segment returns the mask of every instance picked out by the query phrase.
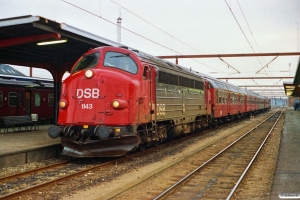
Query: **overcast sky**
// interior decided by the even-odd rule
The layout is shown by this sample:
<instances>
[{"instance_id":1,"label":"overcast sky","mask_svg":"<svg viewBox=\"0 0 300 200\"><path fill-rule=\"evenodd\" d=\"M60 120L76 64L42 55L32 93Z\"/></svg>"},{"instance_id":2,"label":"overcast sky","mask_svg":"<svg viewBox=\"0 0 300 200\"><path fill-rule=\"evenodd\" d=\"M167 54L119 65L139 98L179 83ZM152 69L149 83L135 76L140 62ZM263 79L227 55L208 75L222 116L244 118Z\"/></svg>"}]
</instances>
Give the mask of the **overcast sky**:
<instances>
[{"instance_id":1,"label":"overcast sky","mask_svg":"<svg viewBox=\"0 0 300 200\"><path fill-rule=\"evenodd\" d=\"M67 24L117 42L117 33L116 20L121 14L122 22L121 43L152 55L201 54L257 53L288 52L299 51L300 35L300 0L294 0L214 0L128 0L70 0L66 1L56 0L0 0L1 4L0 13L0 19L26 15L38 15L58 22ZM300 56L285 56L279 57L272 62L258 74L255 73L276 57L265 57L223 58L226 64L218 58L212 59L208 58L202 59L179 59L179 65L216 77L294 76ZM229 80L232 84L243 85L265 84L269 85L278 84L282 86L282 82L293 80L280 80ZM40 76L41 71L34 70L34 76ZM29 69L25 68L22 72L29 73ZM233 68L229 67L226 63L230 64ZM66 2L73 3L76 7ZM50 76L45 73L45 77Z\"/></svg>"}]
</instances>

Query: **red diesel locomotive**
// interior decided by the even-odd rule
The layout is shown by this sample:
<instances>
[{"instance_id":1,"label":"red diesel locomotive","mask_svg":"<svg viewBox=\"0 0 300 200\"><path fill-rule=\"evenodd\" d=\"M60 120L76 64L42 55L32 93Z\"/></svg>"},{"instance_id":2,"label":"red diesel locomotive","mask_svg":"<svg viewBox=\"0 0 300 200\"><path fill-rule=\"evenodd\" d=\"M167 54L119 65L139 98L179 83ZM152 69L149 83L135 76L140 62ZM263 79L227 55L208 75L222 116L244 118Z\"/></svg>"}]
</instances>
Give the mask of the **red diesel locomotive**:
<instances>
[{"instance_id":1,"label":"red diesel locomotive","mask_svg":"<svg viewBox=\"0 0 300 200\"><path fill-rule=\"evenodd\" d=\"M82 157L102 157L121 156L136 148L144 149L148 146L156 145L168 139L226 121L266 109L270 107L269 99L227 83L222 82L171 63L141 52L123 47L101 47L90 50L86 53L76 62L71 71L71 74L62 84L59 106L59 113L57 125L50 126L48 133L51 138L60 137L63 148L63 155Z\"/></svg>"}]
</instances>

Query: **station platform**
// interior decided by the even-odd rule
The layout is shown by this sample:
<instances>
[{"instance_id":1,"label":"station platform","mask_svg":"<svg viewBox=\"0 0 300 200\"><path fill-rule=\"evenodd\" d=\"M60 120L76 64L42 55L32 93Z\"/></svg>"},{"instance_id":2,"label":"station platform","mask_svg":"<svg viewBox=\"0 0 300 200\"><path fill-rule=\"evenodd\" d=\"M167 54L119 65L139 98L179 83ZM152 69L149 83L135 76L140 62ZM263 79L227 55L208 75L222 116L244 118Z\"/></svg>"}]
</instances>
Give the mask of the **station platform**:
<instances>
[{"instance_id":1,"label":"station platform","mask_svg":"<svg viewBox=\"0 0 300 200\"><path fill-rule=\"evenodd\" d=\"M29 131L13 132L9 129L10 132L4 133L4 129L1 129L0 138L0 168L5 167L17 166L23 164L34 162L50 158L57 157L62 150L59 137L58 139L51 139L48 135L47 131L50 125L39 125L39 130L35 131Z\"/></svg>"},{"instance_id":2,"label":"station platform","mask_svg":"<svg viewBox=\"0 0 300 200\"><path fill-rule=\"evenodd\" d=\"M279 199L300 199L300 111L296 111L292 108L288 108L286 112L285 119L279 150L276 167L274 174L273 183L270 196L272 200Z\"/></svg>"}]
</instances>

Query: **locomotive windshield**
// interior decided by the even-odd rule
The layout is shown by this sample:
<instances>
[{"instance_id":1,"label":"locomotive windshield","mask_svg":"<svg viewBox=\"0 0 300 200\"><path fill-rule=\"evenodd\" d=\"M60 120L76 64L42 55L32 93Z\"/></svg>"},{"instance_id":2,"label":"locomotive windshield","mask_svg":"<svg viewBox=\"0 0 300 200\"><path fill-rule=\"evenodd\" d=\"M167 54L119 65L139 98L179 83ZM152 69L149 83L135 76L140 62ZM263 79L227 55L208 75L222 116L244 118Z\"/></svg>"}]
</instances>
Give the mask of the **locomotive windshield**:
<instances>
[{"instance_id":1,"label":"locomotive windshield","mask_svg":"<svg viewBox=\"0 0 300 200\"><path fill-rule=\"evenodd\" d=\"M136 64L130 56L129 54L124 54L116 52L107 52L105 56L104 62L104 66L107 67L111 67L120 69L128 72L132 74L136 74L138 69L137 65Z\"/></svg>"},{"instance_id":2,"label":"locomotive windshield","mask_svg":"<svg viewBox=\"0 0 300 200\"><path fill-rule=\"evenodd\" d=\"M94 53L87 55L82 56L81 58L73 69L72 74L78 71L89 68L92 68L96 66L98 62L100 55L100 54L101 53L97 52L95 53Z\"/></svg>"}]
</instances>

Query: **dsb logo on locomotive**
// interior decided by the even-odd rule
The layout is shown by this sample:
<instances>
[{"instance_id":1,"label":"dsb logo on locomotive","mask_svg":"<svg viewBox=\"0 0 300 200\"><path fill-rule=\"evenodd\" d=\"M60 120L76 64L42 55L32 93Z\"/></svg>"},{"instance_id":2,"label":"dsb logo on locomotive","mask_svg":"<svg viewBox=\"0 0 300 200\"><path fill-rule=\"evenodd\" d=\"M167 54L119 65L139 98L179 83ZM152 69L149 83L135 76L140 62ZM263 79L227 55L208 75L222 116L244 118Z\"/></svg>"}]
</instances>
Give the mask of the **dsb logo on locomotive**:
<instances>
[{"instance_id":1,"label":"dsb logo on locomotive","mask_svg":"<svg viewBox=\"0 0 300 200\"><path fill-rule=\"evenodd\" d=\"M81 97L88 98L98 98L100 95L100 90L97 88L87 88L85 89L77 89L76 94L77 98L83 98Z\"/></svg>"}]
</instances>

